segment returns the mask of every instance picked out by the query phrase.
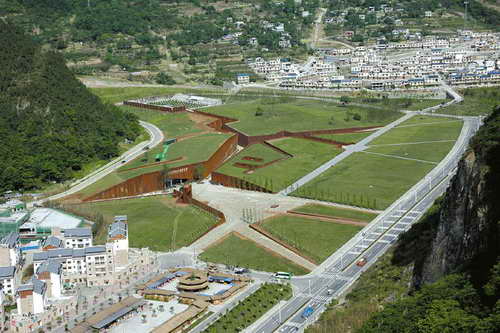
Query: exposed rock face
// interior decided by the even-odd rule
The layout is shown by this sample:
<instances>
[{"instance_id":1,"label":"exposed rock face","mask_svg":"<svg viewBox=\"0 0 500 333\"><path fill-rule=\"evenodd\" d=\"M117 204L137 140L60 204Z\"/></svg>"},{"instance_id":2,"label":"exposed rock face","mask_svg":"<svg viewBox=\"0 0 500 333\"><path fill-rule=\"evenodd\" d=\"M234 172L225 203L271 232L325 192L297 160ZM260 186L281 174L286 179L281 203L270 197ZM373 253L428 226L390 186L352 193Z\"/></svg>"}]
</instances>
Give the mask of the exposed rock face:
<instances>
[{"instance_id":1,"label":"exposed rock face","mask_svg":"<svg viewBox=\"0 0 500 333\"><path fill-rule=\"evenodd\" d=\"M467 268L480 280L480 275L485 274L496 260L499 252L498 224L500 220L500 141L500 130L494 135L500 120L500 112L494 112L472 142L472 148L460 161L457 172L448 189L441 206L440 219L437 225L428 255L417 260L413 283L416 288L424 284L434 282L446 274L452 273ZM482 141L485 136L487 140Z\"/></svg>"}]
</instances>

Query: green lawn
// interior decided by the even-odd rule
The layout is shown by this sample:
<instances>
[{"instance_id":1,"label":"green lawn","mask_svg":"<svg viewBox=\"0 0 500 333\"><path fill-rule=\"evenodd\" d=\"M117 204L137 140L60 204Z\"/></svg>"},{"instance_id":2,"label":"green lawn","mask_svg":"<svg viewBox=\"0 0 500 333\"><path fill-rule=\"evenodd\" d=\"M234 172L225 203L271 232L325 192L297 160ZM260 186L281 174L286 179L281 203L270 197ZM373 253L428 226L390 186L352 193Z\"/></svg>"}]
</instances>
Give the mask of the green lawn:
<instances>
[{"instance_id":1,"label":"green lawn","mask_svg":"<svg viewBox=\"0 0 500 333\"><path fill-rule=\"evenodd\" d=\"M172 159L184 156L184 159L167 165L171 168L207 160L232 134L214 133L208 133L197 136L172 144L168 152L167 159ZM129 171L123 171L128 169L144 165L154 162L154 155L161 149L158 147L142 155L136 159L124 165L117 170L107 175L97 182L92 184L78 192L79 196L84 198L91 195L99 192L124 181L142 174L163 170L164 165L157 165ZM147 157L147 164L143 159Z\"/></svg>"},{"instance_id":2,"label":"green lawn","mask_svg":"<svg viewBox=\"0 0 500 333\"><path fill-rule=\"evenodd\" d=\"M203 333L238 332L249 326L256 321L274 306L282 300L288 300L292 295L292 290L289 284L272 284L264 283L260 288L251 295L242 301L238 303L238 305L220 317L217 321L204 330Z\"/></svg>"},{"instance_id":3,"label":"green lawn","mask_svg":"<svg viewBox=\"0 0 500 333\"><path fill-rule=\"evenodd\" d=\"M71 207L75 211L83 215L101 213L107 223L98 233L95 240L97 244L102 244L106 241L107 224L111 223L115 215L128 215L130 247L147 247L156 251L165 251L189 245L217 222L216 218L195 206L177 206L174 200L164 197L157 196L147 198L118 200L106 202L83 204Z\"/></svg>"},{"instance_id":4,"label":"green lawn","mask_svg":"<svg viewBox=\"0 0 500 333\"><path fill-rule=\"evenodd\" d=\"M260 247L252 241L241 238L233 234L231 234L221 242L214 245L205 250L200 256L200 259L208 262L219 263L270 272L285 271L290 272L296 275L303 275L309 273L306 269L294 263L287 259L275 254L269 250Z\"/></svg>"},{"instance_id":5,"label":"green lawn","mask_svg":"<svg viewBox=\"0 0 500 333\"><path fill-rule=\"evenodd\" d=\"M397 99L393 98L368 98L359 97L350 99L354 102L369 105L373 105L381 107L389 108L395 110L421 110L425 108L437 105L447 101L446 99L429 99L407 98L408 99L400 98Z\"/></svg>"},{"instance_id":6,"label":"green lawn","mask_svg":"<svg viewBox=\"0 0 500 333\"><path fill-rule=\"evenodd\" d=\"M308 204L303 206L293 209L293 211L304 213L318 214L328 216L335 217L352 219L367 222L369 222L375 218L378 214L351 209L346 209L337 207L329 206L318 204Z\"/></svg>"},{"instance_id":7,"label":"green lawn","mask_svg":"<svg viewBox=\"0 0 500 333\"><path fill-rule=\"evenodd\" d=\"M201 132L200 128L196 127L196 123L190 119L188 113L165 113L157 111L137 108L128 106L122 106L121 109L125 111L136 115L141 120L154 124L164 133L165 138L171 138L193 133Z\"/></svg>"},{"instance_id":8,"label":"green lawn","mask_svg":"<svg viewBox=\"0 0 500 333\"><path fill-rule=\"evenodd\" d=\"M401 114L395 111L370 108L366 107L350 106L343 107L336 103L330 103L323 101L286 98L278 99L261 98L250 101L206 108L203 111L240 120L229 125L249 135L259 135L275 133L282 130L297 131L353 127L383 125L398 118ZM356 114L360 116L361 120L353 120ZM263 115L256 115L258 111Z\"/></svg>"},{"instance_id":9,"label":"green lawn","mask_svg":"<svg viewBox=\"0 0 500 333\"><path fill-rule=\"evenodd\" d=\"M356 205L363 207L379 209L385 209L429 172L435 165L421 162L368 154L360 152L353 154L325 172L298 190L293 194L298 196Z\"/></svg>"},{"instance_id":10,"label":"green lawn","mask_svg":"<svg viewBox=\"0 0 500 333\"><path fill-rule=\"evenodd\" d=\"M270 143L287 152L294 156L291 158L285 159L265 167L257 169L251 174L244 174L245 169L233 167L233 164L241 159L241 157L246 155L244 150L239 155L225 163L222 167L217 170L218 172L243 179L266 188L273 191L278 191L293 183L293 182L332 158L340 153L341 150L332 145L314 141L296 138L284 138L271 141Z\"/></svg>"},{"instance_id":11,"label":"green lawn","mask_svg":"<svg viewBox=\"0 0 500 333\"><path fill-rule=\"evenodd\" d=\"M286 155L267 146L263 144L257 143L259 144L254 144L248 147L242 151L232 159L229 164L231 165L238 162L257 166L268 163L272 161L280 159L286 157ZM243 159L246 157L253 157L262 159L262 161L258 161L246 159Z\"/></svg>"},{"instance_id":12,"label":"green lawn","mask_svg":"<svg viewBox=\"0 0 500 333\"><path fill-rule=\"evenodd\" d=\"M402 125L391 130L370 142L370 145L385 144L408 143L433 141L450 140L456 140L460 134L463 123L461 120L451 120L448 122L437 122L429 124L421 124L413 123L409 125ZM425 119L420 121L425 122Z\"/></svg>"},{"instance_id":13,"label":"green lawn","mask_svg":"<svg viewBox=\"0 0 500 333\"><path fill-rule=\"evenodd\" d=\"M421 125L439 123L445 122L443 123L457 121L457 119L446 117L431 116L421 115L416 115L411 118L405 121L396 127L403 127L407 125L414 125L418 124Z\"/></svg>"},{"instance_id":14,"label":"green lawn","mask_svg":"<svg viewBox=\"0 0 500 333\"><path fill-rule=\"evenodd\" d=\"M355 143L360 141L370 135L374 133L374 131L367 131L358 133L334 134L322 134L316 135L314 136L333 140L346 143Z\"/></svg>"},{"instance_id":15,"label":"green lawn","mask_svg":"<svg viewBox=\"0 0 500 333\"><path fill-rule=\"evenodd\" d=\"M305 255L313 259L319 264L329 256L357 233L362 227L358 226L321 221L292 216L279 216L267 220L261 225L264 229L276 237L294 247L300 251Z\"/></svg>"},{"instance_id":16,"label":"green lawn","mask_svg":"<svg viewBox=\"0 0 500 333\"><path fill-rule=\"evenodd\" d=\"M481 88L471 88L460 90L459 92L465 98L461 103L455 104L439 110L440 113L455 115L471 116L484 115L491 113L493 109L496 105L500 105L500 92L498 87L485 87Z\"/></svg>"},{"instance_id":17,"label":"green lawn","mask_svg":"<svg viewBox=\"0 0 500 333\"><path fill-rule=\"evenodd\" d=\"M169 167L174 167L207 160L232 134L222 133L208 133L196 136L169 145L166 159L169 160L181 157L185 157L184 160L170 164ZM163 150L163 146L159 145L141 156L120 168L120 171L155 162L155 155ZM164 167L160 165L142 169L144 173L160 170ZM128 179L127 172L119 172L120 176Z\"/></svg>"},{"instance_id":18,"label":"green lawn","mask_svg":"<svg viewBox=\"0 0 500 333\"><path fill-rule=\"evenodd\" d=\"M367 152L371 152L416 159L433 162L439 162L445 157L455 144L454 140L449 142L435 142L431 143L409 144L386 146L375 146L366 150Z\"/></svg>"}]
</instances>

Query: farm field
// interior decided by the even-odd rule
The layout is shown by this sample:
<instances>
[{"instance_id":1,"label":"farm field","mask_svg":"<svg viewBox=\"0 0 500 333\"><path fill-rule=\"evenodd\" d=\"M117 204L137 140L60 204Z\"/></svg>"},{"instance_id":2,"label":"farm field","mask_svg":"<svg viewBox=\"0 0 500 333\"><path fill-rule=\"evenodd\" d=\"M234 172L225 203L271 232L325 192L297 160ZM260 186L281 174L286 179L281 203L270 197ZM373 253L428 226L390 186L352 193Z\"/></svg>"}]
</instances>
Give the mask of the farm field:
<instances>
[{"instance_id":1,"label":"farm field","mask_svg":"<svg viewBox=\"0 0 500 333\"><path fill-rule=\"evenodd\" d=\"M292 194L297 196L343 203L377 209L385 209L429 172L435 166L434 164L358 152L353 154L325 172Z\"/></svg>"},{"instance_id":2,"label":"farm field","mask_svg":"<svg viewBox=\"0 0 500 333\"><path fill-rule=\"evenodd\" d=\"M106 223L98 232L95 240L97 244L102 244L106 241L107 225L113 221L115 215L127 215L128 219L130 247L147 247L156 251L165 251L182 247L190 244L217 222L215 217L194 206L177 206L174 199L158 196L145 198L118 200L105 202L91 203L71 206L72 210L83 215L101 213Z\"/></svg>"},{"instance_id":3,"label":"farm field","mask_svg":"<svg viewBox=\"0 0 500 333\"><path fill-rule=\"evenodd\" d=\"M360 226L321 221L293 216L283 215L282 216L274 217L264 221L260 226L274 236L294 247L305 255L313 259L319 264L363 228Z\"/></svg>"},{"instance_id":4,"label":"farm field","mask_svg":"<svg viewBox=\"0 0 500 333\"><path fill-rule=\"evenodd\" d=\"M202 332L205 333L234 332L238 332L249 326L256 321L268 311L276 304L283 300L288 300L292 295L292 290L289 284L274 284L264 283L260 288L251 295L242 301L235 307L221 316L218 320Z\"/></svg>"},{"instance_id":5,"label":"farm field","mask_svg":"<svg viewBox=\"0 0 500 333\"><path fill-rule=\"evenodd\" d=\"M340 106L336 103L331 103L320 101L283 97L278 99L266 98L261 98L250 101L206 108L203 111L240 120L230 124L230 126L249 135L259 135L270 134L284 130L293 131L345 128L382 125L401 117L400 113L395 111L355 106ZM361 120L354 120L356 118Z\"/></svg>"},{"instance_id":6,"label":"farm field","mask_svg":"<svg viewBox=\"0 0 500 333\"><path fill-rule=\"evenodd\" d=\"M332 217L345 218L366 222L369 222L374 219L377 215L376 213L372 213L360 211L359 210L347 209L337 207L318 204L308 204L297 208L292 211L294 211L302 213L306 213L323 215Z\"/></svg>"},{"instance_id":7,"label":"farm field","mask_svg":"<svg viewBox=\"0 0 500 333\"><path fill-rule=\"evenodd\" d=\"M292 155L294 157L282 160L262 168L256 169L250 174L245 174L245 169L236 167L232 164L239 162L244 156L251 155L244 150L220 167L217 171L224 174L240 178L273 191L279 191L292 183L296 180L332 158L340 153L341 150L332 145L314 141L296 138L284 138L270 141L270 143ZM256 153L254 157L261 157Z\"/></svg>"},{"instance_id":8,"label":"farm field","mask_svg":"<svg viewBox=\"0 0 500 333\"><path fill-rule=\"evenodd\" d=\"M256 270L269 272L284 271L290 272L296 275L302 275L308 273L306 269L266 249L259 246L251 240L245 239L235 234L231 234L218 243L211 246L200 255L200 259L208 262L217 263L221 263L229 265L244 267Z\"/></svg>"},{"instance_id":9,"label":"farm field","mask_svg":"<svg viewBox=\"0 0 500 333\"><path fill-rule=\"evenodd\" d=\"M373 134L373 131L366 131L357 133L335 134L323 134L313 135L317 137L318 137L337 141L347 143L356 143L367 137L372 134Z\"/></svg>"}]
</instances>

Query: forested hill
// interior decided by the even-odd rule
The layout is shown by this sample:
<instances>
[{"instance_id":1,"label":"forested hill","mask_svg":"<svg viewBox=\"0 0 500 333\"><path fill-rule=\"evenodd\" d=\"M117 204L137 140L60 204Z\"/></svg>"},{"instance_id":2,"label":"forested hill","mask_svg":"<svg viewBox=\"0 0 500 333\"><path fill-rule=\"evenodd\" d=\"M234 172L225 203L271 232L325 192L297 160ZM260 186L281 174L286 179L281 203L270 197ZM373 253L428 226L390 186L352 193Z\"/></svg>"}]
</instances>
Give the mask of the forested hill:
<instances>
[{"instance_id":1,"label":"forested hill","mask_svg":"<svg viewBox=\"0 0 500 333\"><path fill-rule=\"evenodd\" d=\"M112 105L105 105L85 88L67 68L62 57L54 52L45 52L27 36L18 29L0 19L0 98L0 192L13 189L18 190L36 188L48 181L61 181L72 177L75 170L79 170L85 162L96 159L107 159L118 154L118 144L127 138L133 140L138 136L140 129L137 119L133 115L124 113Z\"/></svg>"}]
</instances>

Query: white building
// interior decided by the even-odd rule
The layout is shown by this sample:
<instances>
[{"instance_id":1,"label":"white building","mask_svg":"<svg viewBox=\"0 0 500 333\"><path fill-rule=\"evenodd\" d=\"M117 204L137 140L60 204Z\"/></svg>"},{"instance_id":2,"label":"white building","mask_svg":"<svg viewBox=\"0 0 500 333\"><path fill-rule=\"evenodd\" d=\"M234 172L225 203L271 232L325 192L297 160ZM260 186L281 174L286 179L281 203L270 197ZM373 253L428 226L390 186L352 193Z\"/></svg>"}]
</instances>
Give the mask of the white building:
<instances>
[{"instance_id":1,"label":"white building","mask_svg":"<svg viewBox=\"0 0 500 333\"><path fill-rule=\"evenodd\" d=\"M108 235L107 246L111 247L114 258L115 264L115 269L120 270L128 265L129 248L128 231L128 224L124 222L119 221L111 224L108 229Z\"/></svg>"},{"instance_id":2,"label":"white building","mask_svg":"<svg viewBox=\"0 0 500 333\"><path fill-rule=\"evenodd\" d=\"M248 84L250 81L250 76L248 74L242 73L241 74L237 74L236 78L237 80L237 84Z\"/></svg>"},{"instance_id":3,"label":"white building","mask_svg":"<svg viewBox=\"0 0 500 333\"><path fill-rule=\"evenodd\" d=\"M47 286L44 282L33 277L29 283L19 286L16 292L16 296L17 310L19 315L28 314L36 314L44 312L47 301Z\"/></svg>"},{"instance_id":4,"label":"white building","mask_svg":"<svg viewBox=\"0 0 500 333\"><path fill-rule=\"evenodd\" d=\"M36 271L36 276L38 280L44 281L47 287L47 297L60 298L62 294L62 265L60 261L54 260L47 260L40 265Z\"/></svg>"},{"instance_id":5,"label":"white building","mask_svg":"<svg viewBox=\"0 0 500 333\"><path fill-rule=\"evenodd\" d=\"M64 246L67 248L82 248L91 247L93 244L92 233L90 228L74 228L72 229L64 229L62 232L64 236Z\"/></svg>"},{"instance_id":6,"label":"white building","mask_svg":"<svg viewBox=\"0 0 500 333\"><path fill-rule=\"evenodd\" d=\"M17 266L20 260L20 250L18 245L19 243L19 232L11 232L0 240L0 266Z\"/></svg>"},{"instance_id":7,"label":"white building","mask_svg":"<svg viewBox=\"0 0 500 333\"><path fill-rule=\"evenodd\" d=\"M14 296L15 291L18 285L19 279L17 278L18 274L16 274L16 267L12 266L7 266L9 267L0 267L0 284L2 285L4 294Z\"/></svg>"}]
</instances>

